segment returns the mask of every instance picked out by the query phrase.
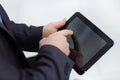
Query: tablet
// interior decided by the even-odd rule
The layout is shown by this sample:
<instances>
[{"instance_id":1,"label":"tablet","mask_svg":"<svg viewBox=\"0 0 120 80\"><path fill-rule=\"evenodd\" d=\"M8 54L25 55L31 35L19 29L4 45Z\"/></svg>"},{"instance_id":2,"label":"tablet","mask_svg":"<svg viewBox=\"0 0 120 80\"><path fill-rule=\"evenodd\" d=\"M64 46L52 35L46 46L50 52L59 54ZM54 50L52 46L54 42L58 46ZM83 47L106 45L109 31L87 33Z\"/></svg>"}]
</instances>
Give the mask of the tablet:
<instances>
[{"instance_id":1,"label":"tablet","mask_svg":"<svg viewBox=\"0 0 120 80\"><path fill-rule=\"evenodd\" d=\"M82 54L82 60L77 63L76 62L75 60L75 64L74 68L77 73L81 75L89 69L97 60L101 58L101 55L102 57L104 53L105 55L106 51L108 51L113 45L113 40L111 39L103 32L95 25L81 14L82 13L76 12L66 23L66 25L59 30L64 29L71 29L74 33L74 34L76 37L79 43L80 47L79 47ZM68 37L68 41L70 45L70 48L74 49L74 45L73 40L71 37Z\"/></svg>"}]
</instances>

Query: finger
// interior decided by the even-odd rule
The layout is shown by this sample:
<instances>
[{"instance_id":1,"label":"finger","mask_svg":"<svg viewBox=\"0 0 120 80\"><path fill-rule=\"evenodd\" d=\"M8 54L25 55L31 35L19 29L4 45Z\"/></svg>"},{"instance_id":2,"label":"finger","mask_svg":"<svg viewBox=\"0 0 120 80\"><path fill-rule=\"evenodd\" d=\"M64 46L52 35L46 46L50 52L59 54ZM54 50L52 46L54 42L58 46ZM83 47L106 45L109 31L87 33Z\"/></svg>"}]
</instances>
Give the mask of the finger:
<instances>
[{"instance_id":1,"label":"finger","mask_svg":"<svg viewBox=\"0 0 120 80\"><path fill-rule=\"evenodd\" d=\"M73 34L73 32L74 31L70 30L65 29L67 30L62 30L57 32L57 33L62 35L65 36L69 36Z\"/></svg>"},{"instance_id":2,"label":"finger","mask_svg":"<svg viewBox=\"0 0 120 80\"><path fill-rule=\"evenodd\" d=\"M56 29L63 27L65 25L66 21L66 19L63 19L63 20L56 22L55 23L55 28L58 28Z\"/></svg>"},{"instance_id":3,"label":"finger","mask_svg":"<svg viewBox=\"0 0 120 80\"><path fill-rule=\"evenodd\" d=\"M80 45L78 40L76 36L74 35L72 35L72 39L74 44L74 48L76 51L80 51Z\"/></svg>"}]
</instances>

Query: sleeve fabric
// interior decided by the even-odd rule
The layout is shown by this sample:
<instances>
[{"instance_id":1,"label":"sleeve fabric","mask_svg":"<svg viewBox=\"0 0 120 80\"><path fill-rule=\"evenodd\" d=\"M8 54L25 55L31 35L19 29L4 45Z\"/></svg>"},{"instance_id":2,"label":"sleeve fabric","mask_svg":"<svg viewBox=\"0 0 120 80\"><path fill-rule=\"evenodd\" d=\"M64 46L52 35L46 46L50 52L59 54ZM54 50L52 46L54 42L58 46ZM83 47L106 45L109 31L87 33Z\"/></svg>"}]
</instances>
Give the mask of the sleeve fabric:
<instances>
[{"instance_id":1,"label":"sleeve fabric","mask_svg":"<svg viewBox=\"0 0 120 80\"><path fill-rule=\"evenodd\" d=\"M39 48L39 41L42 37L42 32L43 26L36 27L34 26L30 26L28 27L27 25L23 24L17 24L11 21L10 25L11 23L11 26L9 28L10 32L12 33L19 44L21 48L25 51L29 51L38 52Z\"/></svg>"},{"instance_id":2,"label":"sleeve fabric","mask_svg":"<svg viewBox=\"0 0 120 80\"><path fill-rule=\"evenodd\" d=\"M57 48L53 46L49 45L47 45L42 47L41 47L39 51L39 54L35 57L34 57L35 59L32 67L30 68L17 68L14 66L4 61L4 64L2 60L1 59L0 62L1 64L1 60L2 62L2 68L4 69L8 69L1 73L0 76L1 74L0 80L68 80L70 73L74 63L63 53ZM7 75L7 77L4 76Z\"/></svg>"}]
</instances>

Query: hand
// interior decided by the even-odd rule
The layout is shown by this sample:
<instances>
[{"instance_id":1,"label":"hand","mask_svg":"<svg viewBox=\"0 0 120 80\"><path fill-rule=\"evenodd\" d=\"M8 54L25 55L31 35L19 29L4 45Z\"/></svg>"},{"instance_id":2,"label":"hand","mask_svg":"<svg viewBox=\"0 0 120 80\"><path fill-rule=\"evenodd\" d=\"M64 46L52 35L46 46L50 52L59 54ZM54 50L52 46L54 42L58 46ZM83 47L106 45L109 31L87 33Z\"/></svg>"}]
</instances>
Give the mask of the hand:
<instances>
[{"instance_id":1,"label":"hand","mask_svg":"<svg viewBox=\"0 0 120 80\"><path fill-rule=\"evenodd\" d=\"M50 23L43 27L43 31L42 36L43 38L47 37L51 34L55 32L57 32L57 30L65 25L66 21L66 19L63 19L63 20L56 22Z\"/></svg>"},{"instance_id":2,"label":"hand","mask_svg":"<svg viewBox=\"0 0 120 80\"><path fill-rule=\"evenodd\" d=\"M42 41L41 39L39 43L40 47L41 47L45 45L52 45L60 49L64 54L68 56L70 54L69 45L67 41L66 35L67 36L71 35L74 33L70 30L62 30L57 32L56 32L52 34L47 37L42 39Z\"/></svg>"}]
</instances>

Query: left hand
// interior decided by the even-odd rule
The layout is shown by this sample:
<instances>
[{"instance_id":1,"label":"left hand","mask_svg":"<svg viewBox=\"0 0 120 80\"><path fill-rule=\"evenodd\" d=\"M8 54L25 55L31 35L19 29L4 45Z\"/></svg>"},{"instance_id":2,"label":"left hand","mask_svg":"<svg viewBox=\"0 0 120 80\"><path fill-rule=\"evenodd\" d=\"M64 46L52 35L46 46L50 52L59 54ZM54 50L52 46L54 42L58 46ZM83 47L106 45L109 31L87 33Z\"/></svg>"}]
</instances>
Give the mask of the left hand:
<instances>
[{"instance_id":1,"label":"left hand","mask_svg":"<svg viewBox=\"0 0 120 80\"><path fill-rule=\"evenodd\" d=\"M58 31L58 29L64 26L66 22L66 19L63 19L63 20L56 22L50 23L43 27L42 38L48 37L49 35L53 33Z\"/></svg>"}]
</instances>

